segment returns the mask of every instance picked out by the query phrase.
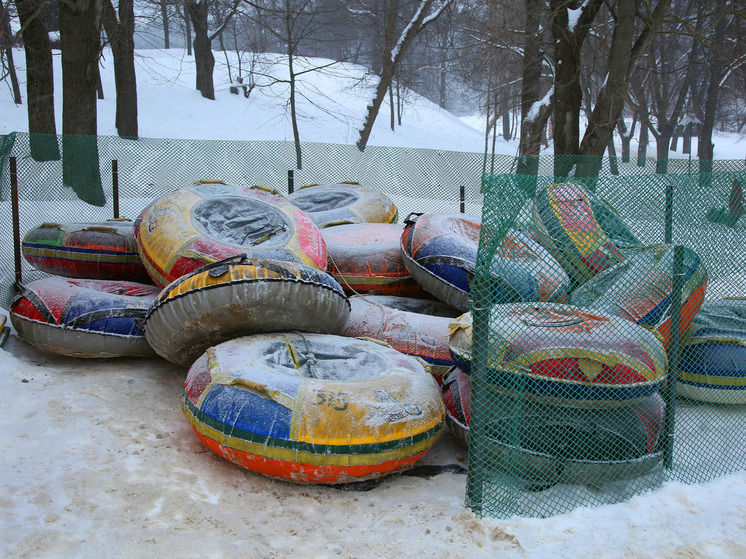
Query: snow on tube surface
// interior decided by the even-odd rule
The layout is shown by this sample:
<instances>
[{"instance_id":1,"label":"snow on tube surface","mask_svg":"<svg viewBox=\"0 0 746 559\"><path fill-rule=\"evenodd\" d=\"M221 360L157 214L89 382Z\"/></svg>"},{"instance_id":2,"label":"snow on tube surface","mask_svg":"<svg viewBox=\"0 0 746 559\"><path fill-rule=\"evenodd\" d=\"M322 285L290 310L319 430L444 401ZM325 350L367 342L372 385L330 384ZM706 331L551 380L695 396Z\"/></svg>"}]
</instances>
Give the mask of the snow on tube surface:
<instances>
[{"instance_id":1,"label":"snow on tube surface","mask_svg":"<svg viewBox=\"0 0 746 559\"><path fill-rule=\"evenodd\" d=\"M305 213L282 197L259 187L246 188L213 181L201 181L191 187L171 192L156 200L143 210L135 223L135 236L142 261L155 283L163 287L178 278L206 264L244 253L254 257L296 262L322 269L326 268L326 249L320 231Z\"/></svg>"},{"instance_id":2,"label":"snow on tube surface","mask_svg":"<svg viewBox=\"0 0 746 559\"><path fill-rule=\"evenodd\" d=\"M289 333L285 334L265 334L234 339L208 349L194 364L187 375L183 400L183 410L197 435L210 450L244 468L273 477L304 483L346 483L378 477L410 466L425 455L441 434L444 423L444 409L437 383L416 359L374 342L332 335Z\"/></svg>"},{"instance_id":3,"label":"snow on tube surface","mask_svg":"<svg viewBox=\"0 0 746 559\"><path fill-rule=\"evenodd\" d=\"M452 364L448 343L449 330L451 321L459 312L437 301L391 296L354 296L350 298L351 312L342 334L351 337L364 337L384 341L400 352L421 358L430 365L431 373L438 377L442 376Z\"/></svg>"},{"instance_id":4,"label":"snow on tube surface","mask_svg":"<svg viewBox=\"0 0 746 559\"><path fill-rule=\"evenodd\" d=\"M163 289L148 313L145 324L146 337L157 353L168 360L178 364L189 365L210 346L235 337L251 334L294 330L327 334L340 333L350 315L350 305L341 287L329 274L308 266L287 262L246 257L242 256L207 265L180 278Z\"/></svg>"},{"instance_id":5,"label":"snow on tube surface","mask_svg":"<svg viewBox=\"0 0 746 559\"><path fill-rule=\"evenodd\" d=\"M352 182L319 185L315 184L303 186L297 191L287 196L289 200L305 212L320 229L337 225L363 223L395 223L398 216L398 211L396 206L388 196L379 190Z\"/></svg>"},{"instance_id":6,"label":"snow on tube surface","mask_svg":"<svg viewBox=\"0 0 746 559\"><path fill-rule=\"evenodd\" d=\"M575 284L580 284L623 260L624 256L622 249L638 247L642 244L613 210L595 194L579 183L558 183L538 192L533 205L533 226L541 238L541 244L549 250L566 270Z\"/></svg>"},{"instance_id":7,"label":"snow on tube surface","mask_svg":"<svg viewBox=\"0 0 746 559\"><path fill-rule=\"evenodd\" d=\"M641 401L657 391L666 378L667 358L664 347L655 334L640 326L610 315L589 312L570 305L547 303L518 303L491 307L489 319L489 338L493 345L488 348L487 363L489 382L497 391L552 405L589 408L628 405ZM472 328L471 313L458 318L449 341L454 364L466 373L470 373Z\"/></svg>"},{"instance_id":8,"label":"snow on tube surface","mask_svg":"<svg viewBox=\"0 0 746 559\"><path fill-rule=\"evenodd\" d=\"M654 328L660 333L667 348L670 342L673 295L673 267L674 245L656 245L628 251L624 261L598 275L575 290L571 298L572 304L590 311L611 314L643 326ZM684 335L694 319L705 299L707 272L703 262L693 250L682 246L683 256L682 299L680 334Z\"/></svg>"},{"instance_id":9,"label":"snow on tube surface","mask_svg":"<svg viewBox=\"0 0 746 559\"><path fill-rule=\"evenodd\" d=\"M726 300L707 302L700 310L688 335L685 339L679 366L678 378L676 386L677 394L693 400L715 403L730 404L746 404L746 300Z\"/></svg>"},{"instance_id":10,"label":"snow on tube surface","mask_svg":"<svg viewBox=\"0 0 746 559\"><path fill-rule=\"evenodd\" d=\"M568 483L574 484L605 483L644 475L660 462L663 454L658 447L665 414L665 402L657 393L636 404L618 408L590 409L562 408L506 398L482 414L485 420L483 451L502 467L527 482L545 484ZM444 378L443 397L446 407L446 423L459 441L468 447L470 427L470 377L454 367Z\"/></svg>"},{"instance_id":11,"label":"snow on tube surface","mask_svg":"<svg viewBox=\"0 0 746 559\"><path fill-rule=\"evenodd\" d=\"M328 269L347 293L417 297L424 296L425 292L408 271L402 259L400 241L404 225L384 223L362 223L323 228L322 233L326 245L329 264Z\"/></svg>"},{"instance_id":12,"label":"snow on tube surface","mask_svg":"<svg viewBox=\"0 0 746 559\"><path fill-rule=\"evenodd\" d=\"M147 312L160 290L153 286L133 282L51 277L34 281L22 287L11 303L11 320L19 336L34 345L62 355L91 358L129 356L156 356L146 339L143 324Z\"/></svg>"},{"instance_id":13,"label":"snow on tube surface","mask_svg":"<svg viewBox=\"0 0 746 559\"><path fill-rule=\"evenodd\" d=\"M44 223L30 230L25 236L22 242L22 252L26 260L36 269L51 274L65 277L110 280L122 280L140 282L151 282L139 256L134 236L134 223L128 220L111 220L107 221L86 223Z\"/></svg>"}]
</instances>

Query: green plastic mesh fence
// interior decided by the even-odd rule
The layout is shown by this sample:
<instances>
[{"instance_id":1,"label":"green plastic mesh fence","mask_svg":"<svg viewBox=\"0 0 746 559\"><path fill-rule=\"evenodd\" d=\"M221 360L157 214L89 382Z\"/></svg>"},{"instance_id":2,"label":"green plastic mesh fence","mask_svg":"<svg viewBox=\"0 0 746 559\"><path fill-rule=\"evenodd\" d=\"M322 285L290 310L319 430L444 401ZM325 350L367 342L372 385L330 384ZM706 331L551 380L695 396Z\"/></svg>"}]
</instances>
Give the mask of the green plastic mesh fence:
<instances>
[{"instance_id":1,"label":"green plastic mesh fence","mask_svg":"<svg viewBox=\"0 0 746 559\"><path fill-rule=\"evenodd\" d=\"M604 171L592 180L553 177L551 164L548 175L487 175L478 261L472 287L473 309L462 317L450 344L458 365L445 380L459 395L457 409L451 410L450 423L469 443L469 465L466 504L480 515L499 517L514 515L544 517L580 506L617 502L668 481L699 482L746 467L746 446L741 435L746 428L746 277L742 187L746 178L743 162L716 162L712 172L610 174Z\"/></svg>"},{"instance_id":2,"label":"green plastic mesh fence","mask_svg":"<svg viewBox=\"0 0 746 559\"><path fill-rule=\"evenodd\" d=\"M20 132L0 137L0 217L4 233L0 239L0 304L7 306L12 298L14 276L9 157L15 157L20 203L20 237L43 222L81 222L100 221L117 217L135 219L149 202L167 192L190 186L200 179L215 179L244 186L261 185L285 193L308 184L324 184L353 181L382 190L393 200L402 217L411 212L441 211L458 212L462 204L466 212L479 214L482 206L481 179L485 165L497 172L510 172L514 158L503 156L486 159L484 154L422 149L369 146L362 152L352 145L300 143L273 141L230 141L97 137L32 135ZM44 275L22 260L22 277L25 282ZM297 158L300 151L303 168L297 169Z\"/></svg>"},{"instance_id":3,"label":"green plastic mesh fence","mask_svg":"<svg viewBox=\"0 0 746 559\"><path fill-rule=\"evenodd\" d=\"M44 222L97 222L117 217L134 219L154 198L206 178L247 186L260 185L285 193L305 185L353 181L382 190L397 204L400 219L412 212L462 212L482 216L479 251L471 287L471 311L460 318L451 337L451 351L456 365L443 380L453 396L447 419L455 435L470 446L466 504L482 516L548 516L582 505L616 502L670 480L698 482L746 467L746 443L741 443L746 399L746 273L744 266L744 161L646 160L643 165L614 158L577 159L542 156L531 160L424 149L368 147L362 153L355 146L283 142L252 142L45 136L16 133L0 138L0 306L9 307L17 272L26 283L44 275L21 258L20 271L15 269L14 227L20 237ZM553 178L572 169L576 177L590 169L594 179ZM18 190L19 213L14 215L11 194L14 183ZM534 176L515 173L534 168Z\"/></svg>"}]
</instances>

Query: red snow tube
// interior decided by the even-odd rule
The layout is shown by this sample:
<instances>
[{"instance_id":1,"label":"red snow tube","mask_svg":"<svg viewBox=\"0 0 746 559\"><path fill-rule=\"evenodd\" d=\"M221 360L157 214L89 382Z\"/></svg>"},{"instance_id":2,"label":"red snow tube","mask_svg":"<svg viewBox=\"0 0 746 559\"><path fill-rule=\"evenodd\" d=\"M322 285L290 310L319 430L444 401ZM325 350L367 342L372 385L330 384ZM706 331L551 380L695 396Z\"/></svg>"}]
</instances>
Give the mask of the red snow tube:
<instances>
[{"instance_id":1,"label":"red snow tube","mask_svg":"<svg viewBox=\"0 0 746 559\"><path fill-rule=\"evenodd\" d=\"M452 319L459 315L458 311L436 301L387 296L361 296L349 298L352 310L342 335L352 337L364 337L384 341L400 352L419 357L428 363L437 381L453 365L449 349L449 333Z\"/></svg>"},{"instance_id":2,"label":"red snow tube","mask_svg":"<svg viewBox=\"0 0 746 559\"><path fill-rule=\"evenodd\" d=\"M127 356L156 356L145 337L144 326L145 316L160 290L152 285L129 282L52 277L38 280L25 285L12 301L10 315L13 324L20 337L37 346L62 355L93 358Z\"/></svg>"},{"instance_id":3,"label":"red snow tube","mask_svg":"<svg viewBox=\"0 0 746 559\"><path fill-rule=\"evenodd\" d=\"M51 274L65 277L110 280L123 280L141 282L151 282L140 258L134 238L134 222L127 220L112 220L110 221L83 223L44 223L30 230L23 239L22 252L27 261L38 270Z\"/></svg>"},{"instance_id":4,"label":"red snow tube","mask_svg":"<svg viewBox=\"0 0 746 559\"><path fill-rule=\"evenodd\" d=\"M424 289L416 282L407 269L401 255L400 240L404 225L383 223L362 223L323 228L322 233L326 245L329 264L328 269L348 294L390 295L416 297L425 295Z\"/></svg>"}]
</instances>

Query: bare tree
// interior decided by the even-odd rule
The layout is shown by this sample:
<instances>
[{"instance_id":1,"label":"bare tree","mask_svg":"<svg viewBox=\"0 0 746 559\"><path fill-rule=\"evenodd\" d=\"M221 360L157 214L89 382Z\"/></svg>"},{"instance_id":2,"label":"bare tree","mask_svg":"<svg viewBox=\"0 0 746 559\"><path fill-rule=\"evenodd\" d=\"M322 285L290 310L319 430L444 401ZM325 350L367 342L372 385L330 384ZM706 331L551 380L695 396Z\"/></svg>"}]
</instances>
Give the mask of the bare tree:
<instances>
[{"instance_id":1,"label":"bare tree","mask_svg":"<svg viewBox=\"0 0 746 559\"><path fill-rule=\"evenodd\" d=\"M10 6L4 6L2 0L0 0L0 58L2 70L2 75L0 75L1 82L6 76L10 78L14 103L18 105L22 104L21 92L13 58L13 47L17 39L12 32L10 24Z\"/></svg>"},{"instance_id":2,"label":"bare tree","mask_svg":"<svg viewBox=\"0 0 746 559\"><path fill-rule=\"evenodd\" d=\"M60 158L55 119L53 64L50 42L46 24L42 16L45 5L45 0L16 0L16 6L20 22L26 61L26 92L31 156L38 161L56 160Z\"/></svg>"},{"instance_id":3,"label":"bare tree","mask_svg":"<svg viewBox=\"0 0 746 559\"><path fill-rule=\"evenodd\" d=\"M60 24L62 55L63 85L63 183L72 188L83 201L102 207L105 203L98 163L96 98L98 81L98 62L100 50L100 25L101 18L100 5L94 0L60 0Z\"/></svg>"},{"instance_id":4,"label":"bare tree","mask_svg":"<svg viewBox=\"0 0 746 559\"><path fill-rule=\"evenodd\" d=\"M211 34L209 34L208 23L208 16L210 4L210 0L186 0L186 7L189 17L194 28L194 52L196 71L196 88L206 99L215 100L213 75L214 65L214 58L211 48L211 42L222 33L235 13L241 0L233 0L224 20L218 24L218 28Z\"/></svg>"},{"instance_id":5,"label":"bare tree","mask_svg":"<svg viewBox=\"0 0 746 559\"><path fill-rule=\"evenodd\" d=\"M115 123L119 136L123 137L134 138L138 137L138 112L135 65L134 60L134 19L133 0L119 0L118 11L118 17L110 0L103 0L103 25L110 43L114 59L115 82L116 92L116 108Z\"/></svg>"},{"instance_id":6,"label":"bare tree","mask_svg":"<svg viewBox=\"0 0 746 559\"><path fill-rule=\"evenodd\" d=\"M393 78L397 67L408 48L418 34L422 32L428 24L436 20L452 0L442 0L439 6L430 11L434 4L434 0L420 0L413 15L404 28L397 36L397 22L399 14L399 0L389 0L388 8L385 19L385 27L383 50L381 57L382 68L372 102L368 105L367 112L363 125L359 132L358 148L363 150L366 146L376 119Z\"/></svg>"}]
</instances>

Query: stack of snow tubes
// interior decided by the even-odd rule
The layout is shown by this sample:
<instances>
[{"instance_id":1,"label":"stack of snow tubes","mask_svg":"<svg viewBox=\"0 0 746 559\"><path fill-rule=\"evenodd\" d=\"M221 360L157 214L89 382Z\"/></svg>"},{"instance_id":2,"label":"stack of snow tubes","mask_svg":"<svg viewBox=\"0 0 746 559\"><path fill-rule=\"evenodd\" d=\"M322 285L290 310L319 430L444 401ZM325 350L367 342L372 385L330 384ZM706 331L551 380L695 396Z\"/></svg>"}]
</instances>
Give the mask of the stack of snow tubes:
<instances>
[{"instance_id":1,"label":"stack of snow tubes","mask_svg":"<svg viewBox=\"0 0 746 559\"><path fill-rule=\"evenodd\" d=\"M435 444L445 427L445 409L436 377L430 369L448 358L448 317L460 314L454 309L444 309L435 329L423 323L417 343L402 344L402 336L384 336L385 324L375 336L361 323L355 331L345 329L352 311L349 296L360 293L384 299L409 299L426 293L405 268L399 244L404 226L396 224L397 206L380 190L353 183L308 186L289 198L262 187L247 187L205 180L166 193L146 206L135 220L85 224L43 224L27 233L22 250L28 262L51 276L19 287L10 315L20 337L41 348L76 358L160 356L186 370L182 409L198 438L212 451L237 465L265 475L301 483L347 483L379 477L413 466ZM421 320L439 303L430 300L424 308L412 298Z\"/></svg>"},{"instance_id":2,"label":"stack of snow tubes","mask_svg":"<svg viewBox=\"0 0 746 559\"><path fill-rule=\"evenodd\" d=\"M644 246L610 206L580 183L558 183L538 192L532 203L531 218L519 231L510 230L491 261L487 326L490 345L486 354L486 370L481 373L493 401L484 418L485 450L507 469L520 463L520 476L531 483L544 484L607 481L641 475L657 465L663 457L659 444L666 408L660 390L667 378L673 295L673 245ZM437 234L419 240L417 228L426 215L409 218L414 231L403 242L430 275L425 288L443 300L447 290L453 305L467 311L475 260L473 242L463 242L457 257L435 258ZM442 378L442 394L447 410L446 422L459 440L468 445L471 403L472 316L467 312L451 324L449 346L454 366ZM683 257L681 336L689 332L705 298L707 273L697 253L681 246ZM529 252L540 256L530 269L545 282L533 288L527 279L527 258L515 259L515 254ZM475 239L476 217L462 227L462 238ZM681 368L694 368L689 363L701 358L690 345ZM440 228L456 230L451 223Z\"/></svg>"},{"instance_id":3,"label":"stack of snow tubes","mask_svg":"<svg viewBox=\"0 0 746 559\"><path fill-rule=\"evenodd\" d=\"M469 444L472 290L481 230L480 217L455 213L414 213L399 224L396 204L378 189L349 182L304 187L286 198L273 190L202 180L154 199L133 222L43 224L28 233L22 247L27 261L52 276L19 287L10 316L20 336L39 347L72 357L160 356L187 371L181 406L197 437L212 451L237 465L268 476L301 483L347 483L383 476L413 466L434 444L447 424L464 444ZM655 464L665 406L658 392L666 379L672 296L671 245L645 247L607 204L580 184L562 182L536 195L529 227L508 230L496 249L489 267L490 332L497 344L487 360L489 388L514 404L499 407L485 429L494 453L506 461L524 460L534 481L578 481L596 471L620 477L639 474ZM697 254L686 249L681 332L689 332L704 300L707 274ZM686 366L695 384L702 380L694 342Z\"/></svg>"}]
</instances>

